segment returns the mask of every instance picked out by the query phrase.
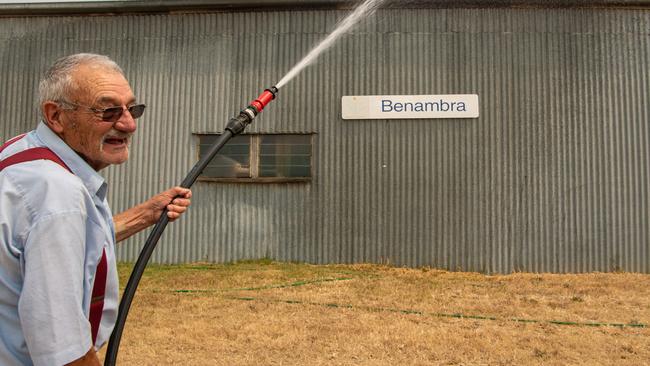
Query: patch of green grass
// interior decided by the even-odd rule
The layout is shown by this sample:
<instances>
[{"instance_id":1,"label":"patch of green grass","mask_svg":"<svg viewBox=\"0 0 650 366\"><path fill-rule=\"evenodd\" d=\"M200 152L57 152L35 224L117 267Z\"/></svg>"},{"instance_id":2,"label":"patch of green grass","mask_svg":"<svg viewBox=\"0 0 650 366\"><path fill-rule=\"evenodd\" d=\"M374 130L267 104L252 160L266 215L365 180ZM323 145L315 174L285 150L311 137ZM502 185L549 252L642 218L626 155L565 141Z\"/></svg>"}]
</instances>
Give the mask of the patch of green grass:
<instances>
[{"instance_id":1,"label":"patch of green grass","mask_svg":"<svg viewBox=\"0 0 650 366\"><path fill-rule=\"evenodd\" d=\"M360 278L368 278L374 276L372 271L368 271L368 268L361 268L357 269L342 265L316 265L287 262L276 262L269 259L251 260L220 264L203 263L174 265L160 264L148 264L145 270L139 288L159 289L172 288L192 289L203 287L224 290L235 288L271 288L280 284L291 283L314 279L349 277ZM121 286L125 286L134 267L134 263L118 263L118 270Z\"/></svg>"}]
</instances>

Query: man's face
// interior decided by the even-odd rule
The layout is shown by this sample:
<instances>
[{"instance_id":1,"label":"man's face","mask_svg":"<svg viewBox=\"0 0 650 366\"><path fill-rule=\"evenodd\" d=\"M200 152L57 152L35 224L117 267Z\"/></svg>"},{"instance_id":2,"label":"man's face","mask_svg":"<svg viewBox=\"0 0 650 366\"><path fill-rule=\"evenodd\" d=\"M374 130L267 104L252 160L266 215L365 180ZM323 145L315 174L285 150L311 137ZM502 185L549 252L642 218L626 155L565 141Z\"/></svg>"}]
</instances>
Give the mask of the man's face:
<instances>
[{"instance_id":1,"label":"man's face","mask_svg":"<svg viewBox=\"0 0 650 366\"><path fill-rule=\"evenodd\" d=\"M117 122L107 122L102 120L101 113L94 112L85 107L100 109L118 106L129 107L135 103L135 98L127 81L121 74L103 67L88 65L82 65L75 70L72 76L79 89L69 96L67 101L78 105L75 109L62 109L61 120L63 131L59 134L63 140L97 171L111 164L121 164L129 158L129 145L132 135L136 129L135 121L129 112L125 109Z\"/></svg>"}]
</instances>

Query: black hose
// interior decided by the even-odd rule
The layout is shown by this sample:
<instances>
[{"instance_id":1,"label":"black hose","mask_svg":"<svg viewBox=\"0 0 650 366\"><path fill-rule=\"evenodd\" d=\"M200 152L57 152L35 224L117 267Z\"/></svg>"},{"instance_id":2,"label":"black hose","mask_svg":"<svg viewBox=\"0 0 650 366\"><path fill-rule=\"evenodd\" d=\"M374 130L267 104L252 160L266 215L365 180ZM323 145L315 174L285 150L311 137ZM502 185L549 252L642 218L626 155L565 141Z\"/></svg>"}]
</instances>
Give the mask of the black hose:
<instances>
[{"instance_id":1,"label":"black hose","mask_svg":"<svg viewBox=\"0 0 650 366\"><path fill-rule=\"evenodd\" d=\"M110 338L104 364L106 366L115 366L121 337L129 310L138 285L149 259L169 220L167 213L167 209L165 209L156 225L155 225L144 246L137 260L129 279L120 302L116 324ZM189 189L201 173L218 152L235 133L228 127L224 131L210 147L208 151L195 165L179 186Z\"/></svg>"}]
</instances>

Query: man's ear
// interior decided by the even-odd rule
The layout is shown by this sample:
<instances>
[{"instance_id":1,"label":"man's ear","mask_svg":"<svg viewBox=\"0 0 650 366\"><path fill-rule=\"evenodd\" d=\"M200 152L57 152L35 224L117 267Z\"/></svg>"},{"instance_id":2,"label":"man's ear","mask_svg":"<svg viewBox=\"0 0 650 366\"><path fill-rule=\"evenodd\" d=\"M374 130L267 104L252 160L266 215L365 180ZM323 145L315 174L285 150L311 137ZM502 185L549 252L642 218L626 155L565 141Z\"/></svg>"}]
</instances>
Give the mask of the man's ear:
<instances>
[{"instance_id":1,"label":"man's ear","mask_svg":"<svg viewBox=\"0 0 650 366\"><path fill-rule=\"evenodd\" d=\"M56 103L51 101L46 101L42 106L43 114L45 118L45 122L55 133L59 134L63 132L63 124L61 120L61 110L60 105Z\"/></svg>"}]
</instances>

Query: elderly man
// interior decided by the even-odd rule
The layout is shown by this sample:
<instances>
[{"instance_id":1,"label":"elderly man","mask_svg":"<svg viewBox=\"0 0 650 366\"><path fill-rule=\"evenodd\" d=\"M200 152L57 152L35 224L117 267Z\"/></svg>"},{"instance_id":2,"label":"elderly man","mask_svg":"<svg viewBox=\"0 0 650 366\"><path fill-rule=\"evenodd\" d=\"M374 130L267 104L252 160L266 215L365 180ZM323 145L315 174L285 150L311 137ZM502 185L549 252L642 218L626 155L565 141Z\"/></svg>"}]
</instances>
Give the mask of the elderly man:
<instances>
[{"instance_id":1,"label":"elderly man","mask_svg":"<svg viewBox=\"0 0 650 366\"><path fill-rule=\"evenodd\" d=\"M120 164L128 160L130 139L136 130L136 119L142 116L145 106L138 103L120 67L107 57L93 54L78 54L59 59L46 74L39 86L39 103L43 120L35 130L11 140L0 147L0 365L100 365L95 353L109 338L117 316L118 300L118 279L115 262L114 244L155 223L166 207L171 220L178 218L190 205L191 191L176 186L114 217L106 201L107 185L98 171L112 164Z\"/></svg>"}]
</instances>

